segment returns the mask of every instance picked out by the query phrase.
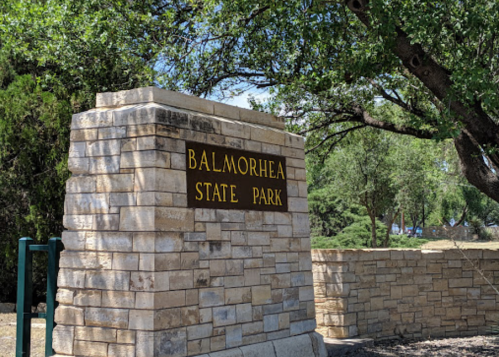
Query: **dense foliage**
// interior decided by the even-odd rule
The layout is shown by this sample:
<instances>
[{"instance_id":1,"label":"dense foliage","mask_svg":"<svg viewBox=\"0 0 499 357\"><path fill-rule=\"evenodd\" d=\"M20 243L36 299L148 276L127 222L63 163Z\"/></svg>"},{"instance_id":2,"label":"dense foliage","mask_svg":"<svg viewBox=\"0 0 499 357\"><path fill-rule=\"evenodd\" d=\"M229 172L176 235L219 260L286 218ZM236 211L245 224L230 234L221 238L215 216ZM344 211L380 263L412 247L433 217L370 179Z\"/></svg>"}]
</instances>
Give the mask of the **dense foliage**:
<instances>
[{"instance_id":1,"label":"dense foliage","mask_svg":"<svg viewBox=\"0 0 499 357\"><path fill-rule=\"evenodd\" d=\"M332 149L324 162L320 153L310 153L307 159L310 215L314 248L417 247L425 242L402 235L390 235L387 228L401 221L401 213L404 213L406 227L469 225L484 239L486 232L482 227L499 223L499 203L492 200L467 183L460 173L455 152L449 149L449 142L434 143L392 134L375 129L365 128L352 134Z\"/></svg>"},{"instance_id":2,"label":"dense foliage","mask_svg":"<svg viewBox=\"0 0 499 357\"><path fill-rule=\"evenodd\" d=\"M146 32L150 34L149 6L143 8L129 3L113 2L117 7L105 6L99 1L74 2L70 1L52 1L36 2L11 1L0 3L0 127L0 265L2 271L0 278L0 301L15 301L18 239L23 236L31 237L38 243L46 243L50 237L61 235L64 208L65 182L70 174L67 168L71 115L94 106L95 92L127 89L152 83L153 63L148 61L148 56L155 55L149 46L144 47L133 39L138 38ZM44 269L46 258L43 253L36 253L35 258L35 303L43 298L45 287Z\"/></svg>"},{"instance_id":3,"label":"dense foliage","mask_svg":"<svg viewBox=\"0 0 499 357\"><path fill-rule=\"evenodd\" d=\"M225 89L228 94L249 84L260 88L272 87L280 104L268 109L284 109L299 127L306 120L307 126L303 132L315 132L317 145L330 147L351 131L368 126L426 139L452 139L468 181L494 200L499 201L499 120L497 83L499 79L499 58L497 54L499 17L499 2L489 0L446 0L437 2L428 0L410 0L285 1L238 0L224 1L203 1L202 9L192 14L198 25L190 28L184 27L184 43L169 48L168 56L177 60L176 69L163 78L164 83L174 83L199 94ZM386 117L375 109L380 101L401 112L398 117Z\"/></svg>"}]
</instances>

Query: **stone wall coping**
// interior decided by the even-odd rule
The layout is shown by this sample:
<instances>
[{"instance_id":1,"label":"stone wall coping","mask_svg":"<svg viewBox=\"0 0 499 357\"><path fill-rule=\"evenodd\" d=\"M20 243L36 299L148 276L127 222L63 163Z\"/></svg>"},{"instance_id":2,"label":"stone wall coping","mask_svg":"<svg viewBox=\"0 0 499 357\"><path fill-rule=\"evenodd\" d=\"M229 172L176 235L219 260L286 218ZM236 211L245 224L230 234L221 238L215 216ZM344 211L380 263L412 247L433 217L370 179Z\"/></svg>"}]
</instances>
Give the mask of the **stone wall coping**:
<instances>
[{"instance_id":1,"label":"stone wall coping","mask_svg":"<svg viewBox=\"0 0 499 357\"><path fill-rule=\"evenodd\" d=\"M270 114L242 108L209 100L190 95L154 87L144 87L135 89L116 92L110 92L98 93L96 99L96 108L113 107L151 102L168 105L173 107L191 110L196 112L218 116L271 127L284 130L284 119Z\"/></svg>"},{"instance_id":2,"label":"stone wall coping","mask_svg":"<svg viewBox=\"0 0 499 357\"><path fill-rule=\"evenodd\" d=\"M377 252L387 252L398 251L405 252L410 251L426 253L440 252L453 251L458 251L462 250L463 252L472 251L484 251L499 252L499 249L470 248L462 249L446 249L442 250L434 249L423 249L401 248L383 248L379 249L312 249L312 253L334 254L343 253L357 253L362 254L360 253Z\"/></svg>"},{"instance_id":3,"label":"stone wall coping","mask_svg":"<svg viewBox=\"0 0 499 357\"><path fill-rule=\"evenodd\" d=\"M172 106L155 102L144 102L146 103L126 104L121 106L109 107L97 107L81 113L73 114L72 126L71 130L86 129L84 128L80 128L76 122L80 116L97 115L105 115L105 113L112 112L127 111L135 109L161 108L167 110L179 113L184 113L193 116L197 116L201 115L204 117L222 122L231 123L241 122L238 124L253 127L260 128L276 132L284 132L289 136L301 138L301 135L294 133L285 131L284 128L270 127L264 124L238 120L211 114L201 113L191 110ZM150 121L144 122L140 124L153 124L151 123L161 124L161 122L155 122L152 117ZM138 124L128 124L131 125L140 125Z\"/></svg>"},{"instance_id":4,"label":"stone wall coping","mask_svg":"<svg viewBox=\"0 0 499 357\"><path fill-rule=\"evenodd\" d=\"M379 260L393 260L408 259L412 260L427 259L435 259L439 256L446 259L462 260L471 259L488 259L495 260L499 259L499 249L483 249L479 248L473 249L462 249L428 250L399 248L397 249L311 249L312 262L338 262L360 260L358 261Z\"/></svg>"}]
</instances>

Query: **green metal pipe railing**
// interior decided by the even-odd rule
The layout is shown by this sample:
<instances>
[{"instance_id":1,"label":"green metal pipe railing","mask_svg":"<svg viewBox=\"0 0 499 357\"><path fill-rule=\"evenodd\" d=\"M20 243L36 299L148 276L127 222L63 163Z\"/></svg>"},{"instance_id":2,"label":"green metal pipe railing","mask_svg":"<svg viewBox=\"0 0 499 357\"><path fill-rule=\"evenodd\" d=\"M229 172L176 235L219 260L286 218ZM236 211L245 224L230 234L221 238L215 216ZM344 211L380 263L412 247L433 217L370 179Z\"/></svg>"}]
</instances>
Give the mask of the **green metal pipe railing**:
<instances>
[{"instance_id":1,"label":"green metal pipe railing","mask_svg":"<svg viewBox=\"0 0 499 357\"><path fill-rule=\"evenodd\" d=\"M61 238L51 238L47 245L35 245L33 239L29 238L21 238L19 242L18 273L17 304L17 328L16 351L16 357L29 357L31 345L31 319L36 318L45 318L46 324L45 357L53 356L54 352L52 348L52 336L55 325L54 318L56 303L57 277L59 266L60 253L63 249ZM44 251L48 252L47 286L46 305L46 313L31 313L33 289L32 272L33 274L33 252Z\"/></svg>"}]
</instances>

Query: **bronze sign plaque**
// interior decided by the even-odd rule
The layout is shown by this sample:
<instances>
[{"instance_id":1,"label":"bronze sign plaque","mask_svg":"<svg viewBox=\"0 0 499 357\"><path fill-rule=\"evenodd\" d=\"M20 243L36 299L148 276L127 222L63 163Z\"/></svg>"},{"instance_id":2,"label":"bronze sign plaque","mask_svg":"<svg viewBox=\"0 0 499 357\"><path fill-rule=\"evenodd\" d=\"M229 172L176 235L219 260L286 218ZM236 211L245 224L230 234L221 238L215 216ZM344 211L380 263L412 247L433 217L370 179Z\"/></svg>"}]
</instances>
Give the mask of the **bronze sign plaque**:
<instances>
[{"instance_id":1,"label":"bronze sign plaque","mask_svg":"<svg viewBox=\"0 0 499 357\"><path fill-rule=\"evenodd\" d=\"M188 207L270 211L287 211L286 158L281 156L271 155L191 142L186 142L186 159Z\"/></svg>"}]
</instances>

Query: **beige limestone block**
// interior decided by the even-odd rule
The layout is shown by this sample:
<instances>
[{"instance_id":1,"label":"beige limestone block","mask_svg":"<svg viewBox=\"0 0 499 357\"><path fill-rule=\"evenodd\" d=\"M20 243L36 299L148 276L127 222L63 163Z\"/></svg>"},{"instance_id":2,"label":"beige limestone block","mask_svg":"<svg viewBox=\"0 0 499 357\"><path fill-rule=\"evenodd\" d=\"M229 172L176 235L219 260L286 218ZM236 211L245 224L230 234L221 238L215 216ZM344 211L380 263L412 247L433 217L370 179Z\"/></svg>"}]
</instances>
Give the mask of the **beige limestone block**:
<instances>
[{"instance_id":1,"label":"beige limestone block","mask_svg":"<svg viewBox=\"0 0 499 357\"><path fill-rule=\"evenodd\" d=\"M261 285L259 286L254 286L250 289L252 289L252 305L262 305L271 303L271 286L269 285Z\"/></svg>"},{"instance_id":2,"label":"beige limestone block","mask_svg":"<svg viewBox=\"0 0 499 357\"><path fill-rule=\"evenodd\" d=\"M85 192L96 192L96 178L92 176L72 176L66 183L66 194Z\"/></svg>"},{"instance_id":3,"label":"beige limestone block","mask_svg":"<svg viewBox=\"0 0 499 357\"><path fill-rule=\"evenodd\" d=\"M252 296L250 287L243 287L239 288L225 289L225 303L226 305L247 303L251 302Z\"/></svg>"},{"instance_id":4,"label":"beige limestone block","mask_svg":"<svg viewBox=\"0 0 499 357\"><path fill-rule=\"evenodd\" d=\"M137 138L125 138L121 140L121 153L133 151L137 150Z\"/></svg>"},{"instance_id":5,"label":"beige limestone block","mask_svg":"<svg viewBox=\"0 0 499 357\"><path fill-rule=\"evenodd\" d=\"M233 260L227 260L225 261L226 267L226 274L229 275L243 275L244 271L244 264L243 260L231 259Z\"/></svg>"},{"instance_id":6,"label":"beige limestone block","mask_svg":"<svg viewBox=\"0 0 499 357\"><path fill-rule=\"evenodd\" d=\"M281 131L265 128L253 126L251 129L251 140L272 144L279 145L284 145L285 137L285 133Z\"/></svg>"},{"instance_id":7,"label":"beige limestone block","mask_svg":"<svg viewBox=\"0 0 499 357\"><path fill-rule=\"evenodd\" d=\"M289 212L300 212L304 213L308 212L308 202L306 198L290 197L288 197L288 208Z\"/></svg>"},{"instance_id":8,"label":"beige limestone block","mask_svg":"<svg viewBox=\"0 0 499 357\"><path fill-rule=\"evenodd\" d=\"M135 304L135 293L127 291L102 291L102 299L101 301L102 307L121 308L134 308Z\"/></svg>"},{"instance_id":9,"label":"beige limestone block","mask_svg":"<svg viewBox=\"0 0 499 357\"><path fill-rule=\"evenodd\" d=\"M113 255L113 259L112 266L113 270L137 270L139 266L139 256L138 254L126 253L114 253Z\"/></svg>"},{"instance_id":10,"label":"beige limestone block","mask_svg":"<svg viewBox=\"0 0 499 357\"><path fill-rule=\"evenodd\" d=\"M135 331L123 330L118 330L117 333L117 343L124 344L133 344L135 343L136 335Z\"/></svg>"},{"instance_id":11,"label":"beige limestone block","mask_svg":"<svg viewBox=\"0 0 499 357\"><path fill-rule=\"evenodd\" d=\"M173 193L157 192L137 192L137 206L173 206Z\"/></svg>"},{"instance_id":12,"label":"beige limestone block","mask_svg":"<svg viewBox=\"0 0 499 357\"><path fill-rule=\"evenodd\" d=\"M120 344L110 344L108 350L108 357L135 357L135 346L124 345Z\"/></svg>"},{"instance_id":13,"label":"beige limestone block","mask_svg":"<svg viewBox=\"0 0 499 357\"><path fill-rule=\"evenodd\" d=\"M56 296L56 301L57 301L61 304L63 304L68 305L73 304L73 300L75 292L76 291L65 289L58 289Z\"/></svg>"},{"instance_id":14,"label":"beige limestone block","mask_svg":"<svg viewBox=\"0 0 499 357\"><path fill-rule=\"evenodd\" d=\"M270 245L270 234L267 232L248 232L248 245Z\"/></svg>"},{"instance_id":15,"label":"beige limestone block","mask_svg":"<svg viewBox=\"0 0 499 357\"><path fill-rule=\"evenodd\" d=\"M65 231L63 232L62 233L62 241L66 250L85 250L86 232L79 232Z\"/></svg>"},{"instance_id":16,"label":"beige limestone block","mask_svg":"<svg viewBox=\"0 0 499 357\"><path fill-rule=\"evenodd\" d=\"M292 217L292 221L293 237L308 237L310 233L310 227L309 218L307 213L293 213Z\"/></svg>"},{"instance_id":17,"label":"beige limestone block","mask_svg":"<svg viewBox=\"0 0 499 357\"><path fill-rule=\"evenodd\" d=\"M153 331L155 328L155 312L150 310L130 310L130 316L129 329L136 330L142 330Z\"/></svg>"},{"instance_id":18,"label":"beige limestone block","mask_svg":"<svg viewBox=\"0 0 499 357\"><path fill-rule=\"evenodd\" d=\"M197 306L187 306L189 307L184 307L180 309L181 317L181 325L184 326L189 326L199 324L200 317L199 312L199 307Z\"/></svg>"},{"instance_id":19,"label":"beige limestone block","mask_svg":"<svg viewBox=\"0 0 499 357\"><path fill-rule=\"evenodd\" d=\"M134 190L134 174L112 174L110 175L96 175L96 188L97 192L130 192Z\"/></svg>"},{"instance_id":20,"label":"beige limestone block","mask_svg":"<svg viewBox=\"0 0 499 357\"><path fill-rule=\"evenodd\" d=\"M87 308L85 311L85 320L87 326L105 327L114 328L128 328L128 321L129 311L124 309L97 308Z\"/></svg>"},{"instance_id":21,"label":"beige limestone block","mask_svg":"<svg viewBox=\"0 0 499 357\"><path fill-rule=\"evenodd\" d=\"M57 325L53 331L53 338L52 347L56 353L66 355L73 355L73 350L74 332L75 326L69 326Z\"/></svg>"},{"instance_id":22,"label":"beige limestone block","mask_svg":"<svg viewBox=\"0 0 499 357\"><path fill-rule=\"evenodd\" d=\"M154 311L154 327L156 330L160 330L179 327L182 325L181 316L181 309L168 309L158 310Z\"/></svg>"},{"instance_id":23,"label":"beige limestone block","mask_svg":"<svg viewBox=\"0 0 499 357\"><path fill-rule=\"evenodd\" d=\"M194 213L192 209L177 208L157 207L155 211L155 220L156 229L163 231L194 231Z\"/></svg>"},{"instance_id":24,"label":"beige limestone block","mask_svg":"<svg viewBox=\"0 0 499 357\"><path fill-rule=\"evenodd\" d=\"M94 109L78 114L74 114L72 118L71 129L84 129L95 128L108 127L113 126L113 111L108 109Z\"/></svg>"},{"instance_id":25,"label":"beige limestone block","mask_svg":"<svg viewBox=\"0 0 499 357\"><path fill-rule=\"evenodd\" d=\"M57 307L55 311L55 320L58 324L67 325L84 325L85 322L84 317L84 309L71 306L66 306L62 305Z\"/></svg>"},{"instance_id":26,"label":"beige limestone block","mask_svg":"<svg viewBox=\"0 0 499 357\"><path fill-rule=\"evenodd\" d=\"M271 276L271 285L272 289L285 288L289 288L291 285L290 278L290 274L275 274Z\"/></svg>"},{"instance_id":27,"label":"beige limestone block","mask_svg":"<svg viewBox=\"0 0 499 357\"><path fill-rule=\"evenodd\" d=\"M162 254L141 254L140 257L139 270L144 271L154 271L175 270L180 269L180 253L164 253Z\"/></svg>"},{"instance_id":28,"label":"beige limestone block","mask_svg":"<svg viewBox=\"0 0 499 357\"><path fill-rule=\"evenodd\" d=\"M187 253L182 253L180 259L180 268L183 269L195 269L199 268L199 253L195 252L185 252Z\"/></svg>"},{"instance_id":29,"label":"beige limestone block","mask_svg":"<svg viewBox=\"0 0 499 357\"><path fill-rule=\"evenodd\" d=\"M90 159L88 158L74 157L69 157L68 160L68 169L74 174L85 174L89 173L90 167Z\"/></svg>"},{"instance_id":30,"label":"beige limestone block","mask_svg":"<svg viewBox=\"0 0 499 357\"><path fill-rule=\"evenodd\" d=\"M245 140L244 143L244 149L248 151L259 152L263 151L262 150L262 143L261 143L257 141L249 140Z\"/></svg>"},{"instance_id":31,"label":"beige limestone block","mask_svg":"<svg viewBox=\"0 0 499 357\"><path fill-rule=\"evenodd\" d=\"M66 269L62 268L59 270L57 284L58 288L65 288L63 287L72 288L85 288L85 278L86 272L81 270Z\"/></svg>"},{"instance_id":32,"label":"beige limestone block","mask_svg":"<svg viewBox=\"0 0 499 357\"><path fill-rule=\"evenodd\" d=\"M132 251L133 234L125 232L88 232L86 235L86 240L85 249L88 250L104 251L117 252L121 251L124 252L128 252Z\"/></svg>"},{"instance_id":33,"label":"beige limestone block","mask_svg":"<svg viewBox=\"0 0 499 357\"><path fill-rule=\"evenodd\" d=\"M183 248L183 240L182 233L172 232L142 232L138 233L134 233L134 240L133 247L134 251L141 252L156 252L161 253L176 252L180 252Z\"/></svg>"},{"instance_id":34,"label":"beige limestone block","mask_svg":"<svg viewBox=\"0 0 499 357\"><path fill-rule=\"evenodd\" d=\"M167 308L186 306L186 290L179 290L177 291L170 291L160 292L154 293L154 305L156 309Z\"/></svg>"},{"instance_id":35,"label":"beige limestone block","mask_svg":"<svg viewBox=\"0 0 499 357\"><path fill-rule=\"evenodd\" d=\"M82 214L105 213L109 213L109 195L101 193L90 193L88 194L67 194L65 201L65 214Z\"/></svg>"},{"instance_id":36,"label":"beige limestone block","mask_svg":"<svg viewBox=\"0 0 499 357\"><path fill-rule=\"evenodd\" d=\"M231 257L231 246L229 242L212 241L208 242L200 242L200 248L199 252L200 256L200 259L227 259Z\"/></svg>"},{"instance_id":37,"label":"beige limestone block","mask_svg":"<svg viewBox=\"0 0 499 357\"><path fill-rule=\"evenodd\" d=\"M121 231L155 231L155 207L125 207L121 209L120 222L120 227L119 227Z\"/></svg>"},{"instance_id":38,"label":"beige limestone block","mask_svg":"<svg viewBox=\"0 0 499 357\"><path fill-rule=\"evenodd\" d=\"M95 327L79 326L75 328L75 335L77 340L89 341L102 342L110 342L108 343L116 342L117 338L117 333L115 329Z\"/></svg>"},{"instance_id":39,"label":"beige limestone block","mask_svg":"<svg viewBox=\"0 0 499 357\"><path fill-rule=\"evenodd\" d=\"M217 307L213 307L213 326L216 327L223 326L232 325L236 323L236 313L235 306L221 306Z\"/></svg>"},{"instance_id":40,"label":"beige limestone block","mask_svg":"<svg viewBox=\"0 0 499 357\"><path fill-rule=\"evenodd\" d=\"M123 207L121 211L121 215L120 230L125 231L152 231L156 230L163 231L194 231L194 215L193 210L180 208L160 207Z\"/></svg>"},{"instance_id":41,"label":"beige limestone block","mask_svg":"<svg viewBox=\"0 0 499 357\"><path fill-rule=\"evenodd\" d=\"M138 137L137 140L137 150L159 150L164 151L181 153L185 153L185 142L183 141L170 138L154 136Z\"/></svg>"},{"instance_id":42,"label":"beige limestone block","mask_svg":"<svg viewBox=\"0 0 499 357\"><path fill-rule=\"evenodd\" d=\"M71 142L86 141L92 141L97 140L98 136L98 129L82 129L80 130L71 130L70 137Z\"/></svg>"},{"instance_id":43,"label":"beige limestone block","mask_svg":"<svg viewBox=\"0 0 499 357\"><path fill-rule=\"evenodd\" d=\"M136 194L134 193L112 193L110 194L109 195L109 203L110 207L132 206L135 206L137 203Z\"/></svg>"},{"instance_id":44,"label":"beige limestone block","mask_svg":"<svg viewBox=\"0 0 499 357\"><path fill-rule=\"evenodd\" d=\"M86 142L86 147L85 156L111 156L120 154L121 144L120 140L100 140L98 141Z\"/></svg>"},{"instance_id":45,"label":"beige limestone block","mask_svg":"<svg viewBox=\"0 0 499 357\"><path fill-rule=\"evenodd\" d=\"M132 272L130 282L130 290L135 291L152 291L150 292L159 291L164 291L169 290L169 272L140 272Z\"/></svg>"},{"instance_id":46,"label":"beige limestone block","mask_svg":"<svg viewBox=\"0 0 499 357\"><path fill-rule=\"evenodd\" d=\"M74 351L75 355L85 356L92 357L107 357L107 350L108 344L100 342L80 341L76 340L74 346Z\"/></svg>"},{"instance_id":47,"label":"beige limestone block","mask_svg":"<svg viewBox=\"0 0 499 357\"><path fill-rule=\"evenodd\" d=\"M218 240L216 241L222 240L222 236L221 225L220 223L206 223L206 236L207 240Z\"/></svg>"},{"instance_id":48,"label":"beige limestone block","mask_svg":"<svg viewBox=\"0 0 499 357\"><path fill-rule=\"evenodd\" d=\"M170 155L171 164L171 168L177 170L186 170L186 154L172 153Z\"/></svg>"},{"instance_id":49,"label":"beige limestone block","mask_svg":"<svg viewBox=\"0 0 499 357\"><path fill-rule=\"evenodd\" d=\"M261 283L261 278L260 269L245 269L244 272L244 285L247 286L251 286L260 285Z\"/></svg>"},{"instance_id":50,"label":"beige limestone block","mask_svg":"<svg viewBox=\"0 0 499 357\"><path fill-rule=\"evenodd\" d=\"M88 159L89 161L88 174L114 174L120 172L120 163L119 156L103 156L99 157L92 157Z\"/></svg>"},{"instance_id":51,"label":"beige limestone block","mask_svg":"<svg viewBox=\"0 0 499 357\"><path fill-rule=\"evenodd\" d=\"M135 191L149 191L162 192L183 193L187 193L186 178L186 172L184 171L155 168L141 168L136 170L135 183Z\"/></svg>"},{"instance_id":52,"label":"beige limestone block","mask_svg":"<svg viewBox=\"0 0 499 357\"><path fill-rule=\"evenodd\" d=\"M187 194L173 194L173 206L178 207L187 207Z\"/></svg>"},{"instance_id":53,"label":"beige limestone block","mask_svg":"<svg viewBox=\"0 0 499 357\"><path fill-rule=\"evenodd\" d=\"M169 273L169 286L170 290L192 289L194 287L193 276L193 270L187 271L173 271Z\"/></svg>"},{"instance_id":54,"label":"beige limestone block","mask_svg":"<svg viewBox=\"0 0 499 357\"><path fill-rule=\"evenodd\" d=\"M69 157L72 158L84 157L86 156L85 151L86 153L86 143L84 142L71 142L69 150Z\"/></svg>"},{"instance_id":55,"label":"beige limestone block","mask_svg":"<svg viewBox=\"0 0 499 357\"><path fill-rule=\"evenodd\" d=\"M280 150L281 152L280 146L271 144L262 143L262 152L274 155L280 155Z\"/></svg>"},{"instance_id":56,"label":"beige limestone block","mask_svg":"<svg viewBox=\"0 0 499 357\"><path fill-rule=\"evenodd\" d=\"M65 227L69 230L118 230L119 224L119 215L115 214L109 214L75 215L70 215L66 214L63 219L63 223Z\"/></svg>"},{"instance_id":57,"label":"beige limestone block","mask_svg":"<svg viewBox=\"0 0 499 357\"><path fill-rule=\"evenodd\" d=\"M219 288L215 288L199 289L199 307L206 307L219 306L224 305L224 288L220 287Z\"/></svg>"},{"instance_id":58,"label":"beige limestone block","mask_svg":"<svg viewBox=\"0 0 499 357\"><path fill-rule=\"evenodd\" d=\"M90 288L108 290L122 290L126 291L129 290L130 284L130 273L123 271L87 271L86 276L85 287Z\"/></svg>"},{"instance_id":59,"label":"beige limestone block","mask_svg":"<svg viewBox=\"0 0 499 357\"><path fill-rule=\"evenodd\" d=\"M286 133L285 144L286 147L297 148L295 149L303 150L304 148L304 139L303 137L296 134L290 133Z\"/></svg>"},{"instance_id":60,"label":"beige limestone block","mask_svg":"<svg viewBox=\"0 0 499 357\"><path fill-rule=\"evenodd\" d=\"M209 324L204 324L193 326L191 326L187 327L187 336L188 340L196 340L204 338L211 337L213 332L213 326L210 322Z\"/></svg>"},{"instance_id":61,"label":"beige limestone block","mask_svg":"<svg viewBox=\"0 0 499 357\"><path fill-rule=\"evenodd\" d=\"M110 127L98 129L98 136L99 140L112 139L117 139L126 137L126 127L124 126L119 127L113 126L115 127Z\"/></svg>"},{"instance_id":62,"label":"beige limestone block","mask_svg":"<svg viewBox=\"0 0 499 357\"><path fill-rule=\"evenodd\" d=\"M123 152L121 155L120 167L123 169L130 168L159 167L157 168L170 168L170 153L154 150L148 150L146 151L141 151Z\"/></svg>"},{"instance_id":63,"label":"beige limestone block","mask_svg":"<svg viewBox=\"0 0 499 357\"><path fill-rule=\"evenodd\" d=\"M77 306L101 306L101 293L100 291L90 290L78 290L74 298L74 305Z\"/></svg>"},{"instance_id":64,"label":"beige limestone block","mask_svg":"<svg viewBox=\"0 0 499 357\"><path fill-rule=\"evenodd\" d=\"M251 127L243 123L235 121L221 120L221 131L222 135L240 138L246 139L250 139L251 131Z\"/></svg>"}]
</instances>

